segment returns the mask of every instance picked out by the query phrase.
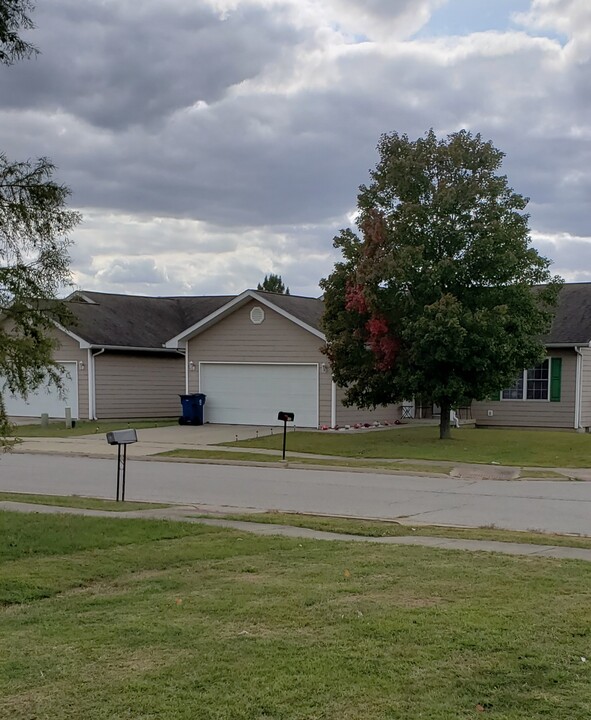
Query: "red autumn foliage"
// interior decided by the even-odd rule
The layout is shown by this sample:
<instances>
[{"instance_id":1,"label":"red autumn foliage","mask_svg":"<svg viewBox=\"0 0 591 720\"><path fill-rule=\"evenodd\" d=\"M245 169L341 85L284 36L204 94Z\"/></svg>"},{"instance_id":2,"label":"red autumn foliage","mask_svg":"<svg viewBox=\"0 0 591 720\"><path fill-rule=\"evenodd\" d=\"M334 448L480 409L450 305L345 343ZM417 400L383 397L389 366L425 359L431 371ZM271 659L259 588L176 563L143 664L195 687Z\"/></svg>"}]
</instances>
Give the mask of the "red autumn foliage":
<instances>
[{"instance_id":1,"label":"red autumn foliage","mask_svg":"<svg viewBox=\"0 0 591 720\"><path fill-rule=\"evenodd\" d=\"M368 320L365 327L369 334L368 342L373 353L376 359L376 367L380 370L385 371L391 369L395 361L400 345L398 340L390 336L387 321L383 316L375 316Z\"/></svg>"},{"instance_id":2,"label":"red autumn foliage","mask_svg":"<svg viewBox=\"0 0 591 720\"><path fill-rule=\"evenodd\" d=\"M386 223L382 214L376 210L372 210L369 214L367 218L363 221L361 227L364 238L363 248L365 256L369 257L373 257L384 248L387 236L386 229Z\"/></svg>"},{"instance_id":3,"label":"red autumn foliage","mask_svg":"<svg viewBox=\"0 0 591 720\"><path fill-rule=\"evenodd\" d=\"M345 301L345 307L347 311L352 311L361 314L366 314L368 311L367 303L364 294L362 285L356 284L354 285L348 285L346 290Z\"/></svg>"},{"instance_id":4,"label":"red autumn foliage","mask_svg":"<svg viewBox=\"0 0 591 720\"><path fill-rule=\"evenodd\" d=\"M380 316L374 316L368 320L366 324L366 328L369 333L370 341L380 338L388 333L388 326L387 322L385 318Z\"/></svg>"},{"instance_id":5,"label":"red autumn foliage","mask_svg":"<svg viewBox=\"0 0 591 720\"><path fill-rule=\"evenodd\" d=\"M377 369L383 371L391 369L397 356L400 345L399 341L390 336L388 324L386 318L380 315L372 315L365 324L365 330L368 335L367 342L375 356ZM361 315L366 315L370 312L362 284L347 284L345 299L345 307L348 312L355 312ZM360 331L356 330L353 335L360 336Z\"/></svg>"}]
</instances>

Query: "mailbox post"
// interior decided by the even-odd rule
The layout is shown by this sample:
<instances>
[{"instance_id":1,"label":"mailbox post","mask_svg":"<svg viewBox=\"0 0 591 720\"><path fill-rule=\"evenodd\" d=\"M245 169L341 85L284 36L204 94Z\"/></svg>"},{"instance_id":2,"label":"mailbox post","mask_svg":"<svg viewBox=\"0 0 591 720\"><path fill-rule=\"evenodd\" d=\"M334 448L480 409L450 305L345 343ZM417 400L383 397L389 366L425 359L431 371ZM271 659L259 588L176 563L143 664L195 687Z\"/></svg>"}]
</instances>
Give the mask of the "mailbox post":
<instances>
[{"instance_id":1,"label":"mailbox post","mask_svg":"<svg viewBox=\"0 0 591 720\"><path fill-rule=\"evenodd\" d=\"M122 430L114 431L106 433L107 442L111 445L116 445L118 449L117 479L116 492L116 501L124 501L125 497L126 461L126 451L127 445L137 442L137 434L135 429L126 429ZM120 451L123 446L123 453ZM120 495L120 488L121 490L121 498Z\"/></svg>"},{"instance_id":2,"label":"mailbox post","mask_svg":"<svg viewBox=\"0 0 591 720\"><path fill-rule=\"evenodd\" d=\"M280 411L278 414L278 420L282 421L284 422L283 445L282 459L285 460L286 452L286 443L287 425L288 421L294 422L295 416L293 412L288 412Z\"/></svg>"}]
</instances>

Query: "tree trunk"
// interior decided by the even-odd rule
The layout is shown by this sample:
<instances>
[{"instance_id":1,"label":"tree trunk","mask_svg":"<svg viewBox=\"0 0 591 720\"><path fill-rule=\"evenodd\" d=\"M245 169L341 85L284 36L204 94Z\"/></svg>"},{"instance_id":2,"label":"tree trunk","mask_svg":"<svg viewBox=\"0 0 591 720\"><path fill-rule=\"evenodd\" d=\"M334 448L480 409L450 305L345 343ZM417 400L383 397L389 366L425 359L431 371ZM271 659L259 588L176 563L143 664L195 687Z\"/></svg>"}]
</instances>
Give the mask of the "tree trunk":
<instances>
[{"instance_id":1,"label":"tree trunk","mask_svg":"<svg viewBox=\"0 0 591 720\"><path fill-rule=\"evenodd\" d=\"M451 439L450 424L450 412L451 408L449 403L442 403L440 407L441 411L440 422L440 439Z\"/></svg>"}]
</instances>

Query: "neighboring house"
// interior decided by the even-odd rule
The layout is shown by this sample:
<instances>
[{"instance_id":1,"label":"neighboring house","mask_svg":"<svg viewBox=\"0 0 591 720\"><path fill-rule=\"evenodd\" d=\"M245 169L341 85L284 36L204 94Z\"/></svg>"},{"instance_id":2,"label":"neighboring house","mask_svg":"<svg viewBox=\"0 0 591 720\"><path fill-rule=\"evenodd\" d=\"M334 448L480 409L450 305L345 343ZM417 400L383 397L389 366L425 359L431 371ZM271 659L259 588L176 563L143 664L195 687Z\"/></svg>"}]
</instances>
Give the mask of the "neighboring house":
<instances>
[{"instance_id":1,"label":"neighboring house","mask_svg":"<svg viewBox=\"0 0 591 720\"><path fill-rule=\"evenodd\" d=\"M295 412L295 426L310 427L343 425L358 422L393 421L401 416L398 406L382 407L372 411L342 406L342 391L333 383L327 358L321 351L325 344L325 337L320 327L324 306L320 299L247 290L170 339L165 347L185 351L187 374L186 391L206 393L205 418L207 422L222 423L278 425L277 414L279 410Z\"/></svg>"},{"instance_id":2,"label":"neighboring house","mask_svg":"<svg viewBox=\"0 0 591 720\"><path fill-rule=\"evenodd\" d=\"M412 404L403 403L370 411L343 407L343 391L333 383L328 360L322 352L326 340L321 328L322 299L247 290L238 296L148 297L77 291L67 300L77 323L54 329L60 346L54 356L64 367L65 398L54 389L42 388L25 400L5 397L9 415L64 417L65 406L78 418L142 418L175 416L180 413L179 394L201 392L207 395L204 411L205 422L278 426L277 411L294 411L296 427L342 426L359 422L394 421ZM539 367L523 372L514 384L489 401L472 403L471 415L478 425L590 429L591 425L591 283L569 284L562 289L554 324L546 342L548 357Z\"/></svg>"},{"instance_id":3,"label":"neighboring house","mask_svg":"<svg viewBox=\"0 0 591 720\"><path fill-rule=\"evenodd\" d=\"M546 340L547 358L535 368L524 370L519 376L512 387L500 391L498 397L482 402L475 402L472 406L472 416L478 426L569 428L588 431L591 427L591 283L574 283L565 285L561 291L556 314L551 331Z\"/></svg>"},{"instance_id":4,"label":"neighboring house","mask_svg":"<svg viewBox=\"0 0 591 720\"><path fill-rule=\"evenodd\" d=\"M178 394L184 391L185 367L183 353L162 347L168 338L229 300L229 297L203 298L155 298L92 292L75 292L68 299L68 306L76 322L65 327L55 327L54 336L59 345L53 356L63 367L64 394L60 394L54 386L42 387L24 399L4 394L8 415L39 417L43 412L53 417L64 417L65 408L70 407L74 418L90 419L105 418L139 418L178 416L180 404Z\"/></svg>"},{"instance_id":5,"label":"neighboring house","mask_svg":"<svg viewBox=\"0 0 591 720\"><path fill-rule=\"evenodd\" d=\"M399 407L379 408L374 411L346 408L341 404L342 392L333 384L326 356L320 351L326 341L319 326L324 304L318 299L248 290L237 296L168 297L146 297L79 291L67 298L76 323L53 331L60 345L53 357L63 365L65 397L49 386L29 395L28 399L5 397L8 415L37 417L46 412L52 417L64 417L65 407L70 407L74 418L141 418L174 416L180 413L179 393L202 392L207 395L204 412L205 422L278 426L277 413L281 410L294 412L297 427L329 426L398 419Z\"/></svg>"}]
</instances>

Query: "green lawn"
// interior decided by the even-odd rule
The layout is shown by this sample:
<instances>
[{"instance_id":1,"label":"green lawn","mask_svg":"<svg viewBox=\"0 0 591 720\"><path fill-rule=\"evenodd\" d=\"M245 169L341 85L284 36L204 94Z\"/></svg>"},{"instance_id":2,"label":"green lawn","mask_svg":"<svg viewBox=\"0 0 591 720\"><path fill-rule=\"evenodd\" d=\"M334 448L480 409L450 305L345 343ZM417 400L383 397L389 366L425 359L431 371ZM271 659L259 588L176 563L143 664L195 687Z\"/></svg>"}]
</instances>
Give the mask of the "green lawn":
<instances>
[{"instance_id":1,"label":"green lawn","mask_svg":"<svg viewBox=\"0 0 591 720\"><path fill-rule=\"evenodd\" d=\"M339 459L321 459L293 456L286 452L286 460L289 465L312 465L332 467L379 469L398 472L407 471L449 474L453 465L440 465L413 463L408 463L369 461L354 459L347 460ZM159 453L157 456L204 460L212 459L233 462L239 461L253 463L259 462L266 463L282 463L282 455L247 452L230 452L226 450L200 450L183 448ZM556 477L565 477L557 475Z\"/></svg>"},{"instance_id":2,"label":"green lawn","mask_svg":"<svg viewBox=\"0 0 591 720\"><path fill-rule=\"evenodd\" d=\"M93 434L103 434L115 430L131 428L140 429L159 427L173 425L178 423L178 418L165 418L163 419L146 420L98 421L85 421L77 420L75 428L67 429L64 421L52 421L47 427L43 427L38 423L34 424L14 426L15 437L69 437Z\"/></svg>"},{"instance_id":3,"label":"green lawn","mask_svg":"<svg viewBox=\"0 0 591 720\"><path fill-rule=\"evenodd\" d=\"M134 510L145 510L170 507L170 504L160 504L140 502L117 502L113 500L108 500L77 496L62 496L19 493L0 492L0 501L7 501L48 505L54 506L115 511L120 512Z\"/></svg>"},{"instance_id":4,"label":"green lawn","mask_svg":"<svg viewBox=\"0 0 591 720\"><path fill-rule=\"evenodd\" d=\"M199 525L0 513L0 651L0 717L4 720L94 719L225 720L399 720L475 718L484 713L497 720L588 719L591 713L591 663L580 659L591 656L589 605L591 563L444 551L417 547L392 547L260 537Z\"/></svg>"},{"instance_id":5,"label":"green lawn","mask_svg":"<svg viewBox=\"0 0 591 720\"><path fill-rule=\"evenodd\" d=\"M395 473L408 472L449 475L454 466L452 463L445 464L435 462L423 463L419 461L405 462L394 459L386 460L366 460L358 457L346 459L338 458L308 458L286 453L286 464L291 467L303 465L368 470L376 469ZM267 454L251 452L239 452L226 450L202 450L181 448L156 454L162 457L181 458L199 460L214 460L232 463L237 461L249 463L282 463L282 456L276 451L269 450L274 454ZM527 469L520 473L520 477L528 479L547 479L568 481L575 478L551 470Z\"/></svg>"},{"instance_id":6,"label":"green lawn","mask_svg":"<svg viewBox=\"0 0 591 720\"><path fill-rule=\"evenodd\" d=\"M298 431L288 434L287 443L289 451L362 458L400 458L473 463L498 463L503 465L553 467L591 467L591 435L572 432L509 430L463 428L452 431L452 440L439 441L437 426L423 427L405 427L388 430L339 433ZM283 436L273 435L228 444L242 447L280 449Z\"/></svg>"}]
</instances>

